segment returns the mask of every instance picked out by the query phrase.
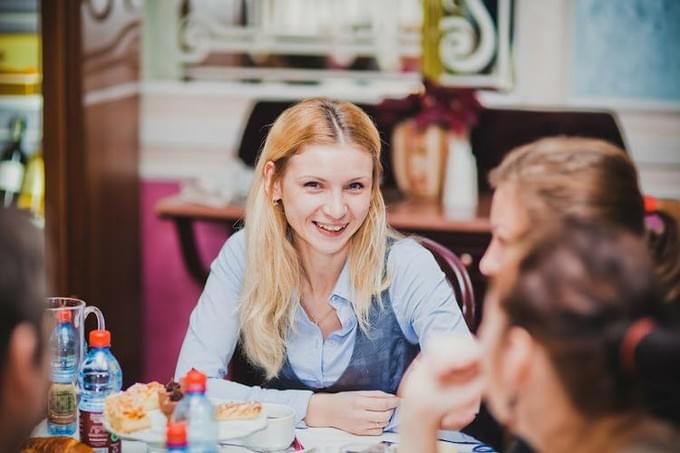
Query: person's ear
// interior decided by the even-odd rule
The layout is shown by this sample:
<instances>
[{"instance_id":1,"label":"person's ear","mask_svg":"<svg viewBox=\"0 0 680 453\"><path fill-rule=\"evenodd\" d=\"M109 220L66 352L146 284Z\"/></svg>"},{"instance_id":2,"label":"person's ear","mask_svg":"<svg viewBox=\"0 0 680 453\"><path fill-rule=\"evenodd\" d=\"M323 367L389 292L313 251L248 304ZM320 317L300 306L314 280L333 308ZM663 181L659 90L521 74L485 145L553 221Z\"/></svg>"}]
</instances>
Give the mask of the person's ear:
<instances>
[{"instance_id":1,"label":"person's ear","mask_svg":"<svg viewBox=\"0 0 680 453\"><path fill-rule=\"evenodd\" d=\"M270 197L272 202L280 200L281 196L281 192L280 181L274 181L276 170L275 165L273 161L267 161L264 166L263 172L264 174L266 192L268 193Z\"/></svg>"},{"instance_id":2,"label":"person's ear","mask_svg":"<svg viewBox=\"0 0 680 453\"><path fill-rule=\"evenodd\" d=\"M44 387L43 382L47 378L45 373L43 357L37 357L37 352L39 345L39 333L36 328L28 323L24 322L15 327L11 334L9 344L6 371L6 375L13 391L17 396L22 395L28 395L36 392Z\"/></svg>"}]
</instances>

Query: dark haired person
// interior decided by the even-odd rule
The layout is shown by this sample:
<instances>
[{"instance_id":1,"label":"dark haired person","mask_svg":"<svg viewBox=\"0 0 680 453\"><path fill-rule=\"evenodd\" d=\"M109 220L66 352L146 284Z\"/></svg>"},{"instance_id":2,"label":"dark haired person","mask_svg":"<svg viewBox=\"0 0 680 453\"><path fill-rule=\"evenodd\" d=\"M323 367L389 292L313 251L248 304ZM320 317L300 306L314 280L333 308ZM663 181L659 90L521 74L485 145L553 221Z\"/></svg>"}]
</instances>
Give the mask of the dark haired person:
<instances>
[{"instance_id":1,"label":"dark haired person","mask_svg":"<svg viewBox=\"0 0 680 453\"><path fill-rule=\"evenodd\" d=\"M483 383L488 404L498 420L541 452L677 452L680 447L680 431L666 418L657 416L658 393L663 391L670 407L680 403L677 381L680 351L679 331L673 305L665 303L648 251L639 238L628 232L600 224L567 222L562 227L544 234L523 249L510 248L503 266L494 278L485 302L485 311L480 333L482 349L477 362L483 372L475 374L472 359L466 368L456 356L443 363L450 354L427 351L413 369L402 391L403 396L400 452L435 452L436 433L446 409L437 410L436 401L449 400Z\"/></svg>"},{"instance_id":2,"label":"dark haired person","mask_svg":"<svg viewBox=\"0 0 680 453\"><path fill-rule=\"evenodd\" d=\"M45 416L48 381L48 362L43 327L43 304L46 293L46 280L44 264L44 241L42 235L30 222L26 216L16 210L4 208L0 210L0 452L18 452L21 443L27 438L34 427Z\"/></svg>"}]
</instances>

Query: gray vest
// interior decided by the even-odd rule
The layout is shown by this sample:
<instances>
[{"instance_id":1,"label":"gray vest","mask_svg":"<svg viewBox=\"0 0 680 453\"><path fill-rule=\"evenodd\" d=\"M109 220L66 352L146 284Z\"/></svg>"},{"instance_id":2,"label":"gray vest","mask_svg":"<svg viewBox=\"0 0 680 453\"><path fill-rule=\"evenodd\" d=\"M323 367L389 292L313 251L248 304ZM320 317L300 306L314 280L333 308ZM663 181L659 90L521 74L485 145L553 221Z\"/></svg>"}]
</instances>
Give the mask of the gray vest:
<instances>
[{"instance_id":1,"label":"gray vest","mask_svg":"<svg viewBox=\"0 0 680 453\"><path fill-rule=\"evenodd\" d=\"M347 367L338 380L329 387L317 388L309 387L298 378L287 356L284 364L277 377L267 381L262 371L249 364L238 347L231 364L231 380L249 385L258 385L266 388L283 389L300 389L331 393L362 390L381 390L387 393L395 394L406 369L419 351L419 346L411 344L403 334L393 309L387 288L381 295L382 306L374 299L369 312L369 330L366 334L357 325L355 343L352 356ZM386 262L393 240L389 240L385 261Z\"/></svg>"}]
</instances>

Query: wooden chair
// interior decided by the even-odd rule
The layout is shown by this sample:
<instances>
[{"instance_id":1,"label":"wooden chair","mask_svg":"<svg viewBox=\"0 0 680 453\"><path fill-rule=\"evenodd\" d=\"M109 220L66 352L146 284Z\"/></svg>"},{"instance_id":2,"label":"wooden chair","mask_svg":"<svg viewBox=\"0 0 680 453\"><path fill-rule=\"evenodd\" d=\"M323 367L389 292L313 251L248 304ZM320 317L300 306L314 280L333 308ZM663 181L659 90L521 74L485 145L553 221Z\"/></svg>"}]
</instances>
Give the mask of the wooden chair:
<instances>
[{"instance_id":1,"label":"wooden chair","mask_svg":"<svg viewBox=\"0 0 680 453\"><path fill-rule=\"evenodd\" d=\"M413 235L409 236L431 252L445 275L454 292L457 301L461 309L463 316L468 327L472 332L476 332L478 325L478 319L473 288L469 274L465 266L455 253L439 243L431 239L421 236Z\"/></svg>"}]
</instances>

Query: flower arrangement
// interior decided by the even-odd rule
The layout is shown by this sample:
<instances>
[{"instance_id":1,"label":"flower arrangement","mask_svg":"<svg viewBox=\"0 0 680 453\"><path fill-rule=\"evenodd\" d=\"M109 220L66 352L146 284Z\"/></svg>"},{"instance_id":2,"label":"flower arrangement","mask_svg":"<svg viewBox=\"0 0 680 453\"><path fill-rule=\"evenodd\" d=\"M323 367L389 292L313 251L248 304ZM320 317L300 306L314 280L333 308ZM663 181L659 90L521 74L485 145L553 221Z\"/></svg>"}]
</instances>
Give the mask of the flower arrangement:
<instances>
[{"instance_id":1,"label":"flower arrangement","mask_svg":"<svg viewBox=\"0 0 680 453\"><path fill-rule=\"evenodd\" d=\"M418 129L425 130L431 125L435 125L458 134L464 134L477 124L478 116L482 108L473 89L444 87L424 79L424 92L412 94L403 99L387 99L382 102L379 107L381 122L388 124L393 124L406 118L413 118Z\"/></svg>"},{"instance_id":2,"label":"flower arrangement","mask_svg":"<svg viewBox=\"0 0 680 453\"><path fill-rule=\"evenodd\" d=\"M440 199L445 203L452 199L445 192L446 183L450 189L448 193L454 193L455 185L464 186L470 206L476 205L476 184L477 172L469 142L468 133L477 123L481 105L478 101L474 90L439 86L425 79L423 92L411 95L403 99L388 99L382 102L378 108L378 116L381 123L388 128L393 127L390 141L392 166L397 186L403 194L420 198Z\"/></svg>"}]
</instances>

